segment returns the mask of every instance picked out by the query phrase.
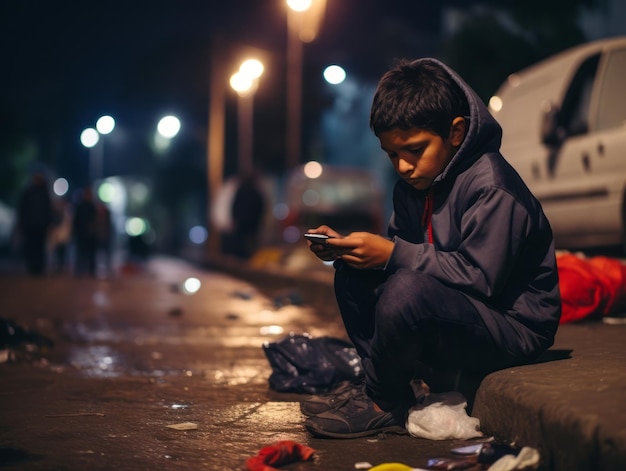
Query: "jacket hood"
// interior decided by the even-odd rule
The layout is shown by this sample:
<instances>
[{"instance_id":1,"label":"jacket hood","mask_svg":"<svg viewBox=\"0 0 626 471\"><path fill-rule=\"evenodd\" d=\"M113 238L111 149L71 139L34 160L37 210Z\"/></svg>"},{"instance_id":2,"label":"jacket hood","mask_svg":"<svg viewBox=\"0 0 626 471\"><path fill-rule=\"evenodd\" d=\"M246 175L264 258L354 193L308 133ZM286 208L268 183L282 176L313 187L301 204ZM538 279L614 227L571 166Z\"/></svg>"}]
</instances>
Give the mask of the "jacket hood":
<instances>
[{"instance_id":1,"label":"jacket hood","mask_svg":"<svg viewBox=\"0 0 626 471\"><path fill-rule=\"evenodd\" d=\"M469 105L470 114L469 125L463 142L450 162L433 182L436 183L444 179L454 168L466 168L481 155L486 152L499 152L502 136L502 128L490 113L485 105L472 88L454 71L446 65L438 60L430 58L418 59L418 62L426 61L436 64L443 68L459 86L465 95Z\"/></svg>"}]
</instances>

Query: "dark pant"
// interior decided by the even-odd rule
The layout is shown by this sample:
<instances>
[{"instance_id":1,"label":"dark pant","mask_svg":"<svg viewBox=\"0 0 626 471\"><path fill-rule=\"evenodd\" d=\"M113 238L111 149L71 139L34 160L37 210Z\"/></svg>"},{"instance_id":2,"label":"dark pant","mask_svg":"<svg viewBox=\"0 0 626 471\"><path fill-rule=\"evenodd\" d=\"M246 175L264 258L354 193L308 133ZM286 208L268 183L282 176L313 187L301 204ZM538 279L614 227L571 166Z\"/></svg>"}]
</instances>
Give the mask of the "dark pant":
<instances>
[{"instance_id":1,"label":"dark pant","mask_svg":"<svg viewBox=\"0 0 626 471\"><path fill-rule=\"evenodd\" d=\"M347 332L362 360L368 392L381 407L389 409L396 405L413 402L415 396L409 382L415 377L419 366L450 371L454 369L483 373L518 363L515 358L511 358L504 345L498 345L485 326L481 317L465 295L420 272L407 270L402 270L390 275L380 270L360 270L352 268L340 261L336 263L335 286L336 297ZM515 338L514 328L502 314L495 313L500 332L508 332Z\"/></svg>"},{"instance_id":2,"label":"dark pant","mask_svg":"<svg viewBox=\"0 0 626 471\"><path fill-rule=\"evenodd\" d=\"M24 247L23 247L27 270L29 274L38 276L43 275L46 269L46 250L47 232L45 228L41 229L30 229L24 232Z\"/></svg>"}]
</instances>

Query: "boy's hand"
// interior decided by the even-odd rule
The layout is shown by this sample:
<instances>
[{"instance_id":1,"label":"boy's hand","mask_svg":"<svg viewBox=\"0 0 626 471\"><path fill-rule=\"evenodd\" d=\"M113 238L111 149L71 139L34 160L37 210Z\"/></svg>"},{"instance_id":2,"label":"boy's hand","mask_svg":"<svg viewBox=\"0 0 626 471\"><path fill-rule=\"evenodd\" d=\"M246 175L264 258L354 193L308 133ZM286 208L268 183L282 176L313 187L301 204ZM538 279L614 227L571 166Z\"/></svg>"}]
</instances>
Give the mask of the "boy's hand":
<instances>
[{"instance_id":1,"label":"boy's hand","mask_svg":"<svg viewBox=\"0 0 626 471\"><path fill-rule=\"evenodd\" d=\"M351 266L363 269L376 268L380 268L384 267L392 253L394 243L390 240L378 235L366 232L354 232L345 237L329 239L325 244L327 248L333 247L339 255L336 257L341 259Z\"/></svg>"},{"instance_id":2,"label":"boy's hand","mask_svg":"<svg viewBox=\"0 0 626 471\"><path fill-rule=\"evenodd\" d=\"M332 261L339 258L340 254L336 248L330 246L327 240L322 243L313 242L307 239L307 243L311 251L320 259L326 261ZM343 236L329 227L324 225L317 228L308 230L308 233L328 235L334 239L342 238Z\"/></svg>"}]
</instances>

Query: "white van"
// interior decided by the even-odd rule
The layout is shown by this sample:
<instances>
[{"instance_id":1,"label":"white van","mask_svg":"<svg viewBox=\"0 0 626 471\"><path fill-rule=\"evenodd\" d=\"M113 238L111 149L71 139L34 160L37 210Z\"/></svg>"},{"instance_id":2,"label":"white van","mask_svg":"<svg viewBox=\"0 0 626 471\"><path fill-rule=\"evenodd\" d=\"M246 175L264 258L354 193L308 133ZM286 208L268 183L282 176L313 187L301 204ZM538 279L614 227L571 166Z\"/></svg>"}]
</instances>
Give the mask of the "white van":
<instances>
[{"instance_id":1,"label":"white van","mask_svg":"<svg viewBox=\"0 0 626 471\"><path fill-rule=\"evenodd\" d=\"M552 225L557 248L583 248L619 245L626 246L626 36L592 42L563 52L510 76L490 100L490 109L503 128L502 154L514 166L541 203Z\"/></svg>"}]
</instances>

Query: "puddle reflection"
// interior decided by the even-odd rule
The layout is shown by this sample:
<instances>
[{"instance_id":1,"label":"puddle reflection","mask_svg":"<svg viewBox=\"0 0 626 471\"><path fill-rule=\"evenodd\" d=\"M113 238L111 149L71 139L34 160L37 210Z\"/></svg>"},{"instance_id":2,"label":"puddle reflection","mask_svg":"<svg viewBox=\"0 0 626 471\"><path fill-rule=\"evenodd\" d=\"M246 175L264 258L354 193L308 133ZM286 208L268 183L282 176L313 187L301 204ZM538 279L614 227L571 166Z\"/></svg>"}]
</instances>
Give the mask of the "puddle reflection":
<instances>
[{"instance_id":1,"label":"puddle reflection","mask_svg":"<svg viewBox=\"0 0 626 471\"><path fill-rule=\"evenodd\" d=\"M91 377L115 377L121 375L120 366L120 358L109 346L88 346L87 347L75 348L70 351L68 361L72 366Z\"/></svg>"},{"instance_id":2,"label":"puddle reflection","mask_svg":"<svg viewBox=\"0 0 626 471\"><path fill-rule=\"evenodd\" d=\"M136 376L147 376L156 378L168 376L192 376L193 372L187 369L174 369L152 368L147 364L139 364L136 359L131 361L125 356L105 345L95 345L91 346L74 347L69 352L67 362L74 368L89 377L96 378L109 378L120 377L125 375Z\"/></svg>"}]
</instances>

